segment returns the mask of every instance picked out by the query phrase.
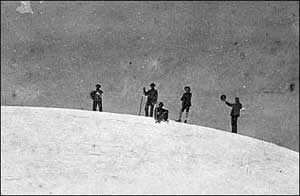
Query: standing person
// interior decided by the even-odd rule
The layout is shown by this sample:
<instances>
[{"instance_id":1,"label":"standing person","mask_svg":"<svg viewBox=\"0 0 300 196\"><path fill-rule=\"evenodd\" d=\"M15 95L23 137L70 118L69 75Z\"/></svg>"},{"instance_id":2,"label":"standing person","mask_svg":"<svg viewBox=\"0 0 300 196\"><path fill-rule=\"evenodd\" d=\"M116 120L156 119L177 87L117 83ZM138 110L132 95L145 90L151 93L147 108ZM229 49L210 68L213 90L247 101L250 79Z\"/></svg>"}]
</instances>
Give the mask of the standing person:
<instances>
[{"instance_id":1,"label":"standing person","mask_svg":"<svg viewBox=\"0 0 300 196\"><path fill-rule=\"evenodd\" d=\"M226 101L226 96L225 98L221 100L224 101L228 106L232 107L231 114L230 112L231 117L232 133L237 133L237 122L239 116L240 118L240 110L242 109L242 105L239 100L239 97L235 97L235 103L230 103Z\"/></svg>"},{"instance_id":2,"label":"standing person","mask_svg":"<svg viewBox=\"0 0 300 196\"><path fill-rule=\"evenodd\" d=\"M189 114L189 110L191 106L191 101L192 93L190 92L191 90L189 86L185 86L184 88L185 92L181 98L182 104L182 106L179 113L179 119L175 121L180 122L181 122L182 114L184 111L185 109L186 113L186 118L184 122L185 123L187 123L188 116Z\"/></svg>"},{"instance_id":3,"label":"standing person","mask_svg":"<svg viewBox=\"0 0 300 196\"><path fill-rule=\"evenodd\" d=\"M155 86L155 84L153 83L150 84L151 89L147 91L146 90L144 86L143 91L145 96L148 96L147 101L145 107L145 116L149 116L148 113L149 107L150 105L150 117L153 117L153 110L158 98L158 91L154 88Z\"/></svg>"},{"instance_id":4,"label":"standing person","mask_svg":"<svg viewBox=\"0 0 300 196\"><path fill-rule=\"evenodd\" d=\"M164 106L163 102L161 102L157 105L159 106L155 108L155 112L154 117L156 121L156 122L160 123L162 121L167 121L168 123L168 110L162 107Z\"/></svg>"},{"instance_id":5,"label":"standing person","mask_svg":"<svg viewBox=\"0 0 300 196\"><path fill-rule=\"evenodd\" d=\"M102 111L102 96L103 92L104 91L100 90L101 86L100 84L96 84L96 90L91 92L90 95L93 101L93 106L92 110L95 111L96 111L98 105L99 108L99 111Z\"/></svg>"}]
</instances>

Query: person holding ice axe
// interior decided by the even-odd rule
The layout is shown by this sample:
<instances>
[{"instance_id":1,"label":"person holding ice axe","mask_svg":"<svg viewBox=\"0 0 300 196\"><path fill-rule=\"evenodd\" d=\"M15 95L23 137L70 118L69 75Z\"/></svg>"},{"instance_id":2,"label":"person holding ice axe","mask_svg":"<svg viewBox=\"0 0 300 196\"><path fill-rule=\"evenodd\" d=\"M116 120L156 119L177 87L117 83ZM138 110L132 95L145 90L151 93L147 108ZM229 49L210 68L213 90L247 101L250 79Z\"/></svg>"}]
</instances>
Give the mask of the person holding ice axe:
<instances>
[{"instance_id":1,"label":"person holding ice axe","mask_svg":"<svg viewBox=\"0 0 300 196\"><path fill-rule=\"evenodd\" d=\"M146 92L145 86L143 89L144 95L147 96L147 101L145 107L145 116L149 116L149 106L150 108L150 117L154 117L153 116L154 107L157 102L158 96L158 92L155 88L155 84L153 83L150 84L151 89L147 91ZM142 101L141 99L141 103L142 105Z\"/></svg>"}]
</instances>

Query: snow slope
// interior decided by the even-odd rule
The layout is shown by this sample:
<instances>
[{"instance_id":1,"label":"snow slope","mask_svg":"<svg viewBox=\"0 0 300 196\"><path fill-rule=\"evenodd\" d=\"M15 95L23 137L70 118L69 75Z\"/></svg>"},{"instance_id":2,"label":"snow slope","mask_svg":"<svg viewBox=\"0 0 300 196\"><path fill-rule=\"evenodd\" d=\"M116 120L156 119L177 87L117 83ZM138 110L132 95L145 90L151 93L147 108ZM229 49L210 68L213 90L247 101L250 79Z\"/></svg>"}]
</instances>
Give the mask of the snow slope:
<instances>
[{"instance_id":1,"label":"snow slope","mask_svg":"<svg viewBox=\"0 0 300 196\"><path fill-rule=\"evenodd\" d=\"M1 106L1 194L8 194L299 194L299 153L256 139L204 127L174 122L155 124L153 119L139 116L66 109Z\"/></svg>"}]
</instances>

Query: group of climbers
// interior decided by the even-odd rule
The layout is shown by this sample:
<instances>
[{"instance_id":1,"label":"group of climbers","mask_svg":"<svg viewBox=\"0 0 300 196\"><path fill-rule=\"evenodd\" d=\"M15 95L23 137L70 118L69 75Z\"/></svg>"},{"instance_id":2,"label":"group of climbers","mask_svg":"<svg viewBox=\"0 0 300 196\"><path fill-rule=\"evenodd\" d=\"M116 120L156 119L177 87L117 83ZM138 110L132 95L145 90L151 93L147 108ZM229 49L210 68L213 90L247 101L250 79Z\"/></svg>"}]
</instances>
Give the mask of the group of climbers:
<instances>
[{"instance_id":1,"label":"group of climbers","mask_svg":"<svg viewBox=\"0 0 300 196\"><path fill-rule=\"evenodd\" d=\"M144 95L147 96L147 101L145 107L145 116L149 116L149 105L150 107L150 117L153 117L153 111L158 99L158 92L155 88L155 84L151 82L150 86L151 90L146 91L145 86L143 89ZM180 122L181 122L182 114L185 110L186 112L186 118L184 122L187 123L188 113L189 115L189 109L191 105L191 99L192 95L191 90L189 86L185 86L187 87L184 87L185 92L181 98L182 104L182 106L179 113L179 119L175 121ZM159 102L157 107L155 109L154 113L154 117L156 120L156 122L167 121L168 119L168 110L162 107L164 106L163 102Z\"/></svg>"},{"instance_id":2,"label":"group of climbers","mask_svg":"<svg viewBox=\"0 0 300 196\"><path fill-rule=\"evenodd\" d=\"M148 116L153 117L153 113L155 118L156 122L166 121L168 122L169 111L165 108L163 102L158 102L158 92L155 88L155 83L150 83L150 89L146 91L146 89L144 86L143 91L144 95L148 97L145 106L145 116L148 117ZM180 122L182 121L182 115L185 111L185 118L184 123L187 123L189 112L191 105L191 99L192 95L190 86L184 86L184 92L180 100L182 101L181 106L179 113L179 118L175 121ZM240 115L240 110L242 109L242 105L239 101L238 97L235 98L235 103L230 103L226 101L226 96L222 94L221 100L225 102L228 106L232 107L231 114L230 112L231 118L232 132L237 134L237 120ZM96 111L97 106L99 107L99 111L102 111L102 96L103 92L101 89L100 91L101 85L99 84L96 85L96 90L91 92L90 96L93 100L93 111ZM149 107L150 109L150 115L149 112Z\"/></svg>"}]
</instances>

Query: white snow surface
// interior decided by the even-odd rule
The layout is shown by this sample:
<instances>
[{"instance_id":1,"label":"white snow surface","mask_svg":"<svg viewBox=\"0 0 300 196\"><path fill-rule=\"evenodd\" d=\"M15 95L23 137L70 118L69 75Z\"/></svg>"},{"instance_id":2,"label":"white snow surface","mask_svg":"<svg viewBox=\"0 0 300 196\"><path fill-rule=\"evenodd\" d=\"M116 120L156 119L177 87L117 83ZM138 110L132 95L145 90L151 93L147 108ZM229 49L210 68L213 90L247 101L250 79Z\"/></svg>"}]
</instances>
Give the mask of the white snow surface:
<instances>
[{"instance_id":1,"label":"white snow surface","mask_svg":"<svg viewBox=\"0 0 300 196\"><path fill-rule=\"evenodd\" d=\"M276 145L252 138L210 128L174 122L156 124L152 118L139 116L68 109L28 107L1 106L1 194L299 194L299 153Z\"/></svg>"}]
</instances>

